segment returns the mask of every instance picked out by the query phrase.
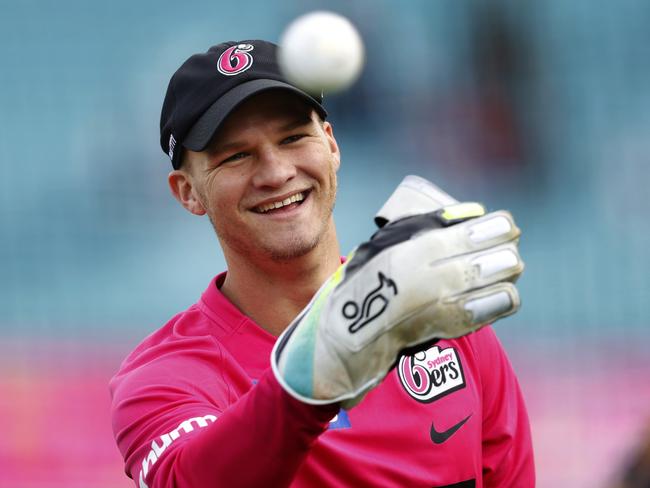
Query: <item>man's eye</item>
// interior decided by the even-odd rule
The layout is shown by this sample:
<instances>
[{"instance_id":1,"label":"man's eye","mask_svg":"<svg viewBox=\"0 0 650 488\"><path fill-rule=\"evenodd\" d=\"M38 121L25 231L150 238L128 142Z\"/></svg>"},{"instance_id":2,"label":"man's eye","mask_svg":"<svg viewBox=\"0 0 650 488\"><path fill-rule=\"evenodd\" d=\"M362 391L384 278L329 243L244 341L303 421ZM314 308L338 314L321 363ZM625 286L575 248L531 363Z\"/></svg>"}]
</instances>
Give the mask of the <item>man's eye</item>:
<instances>
[{"instance_id":1,"label":"man's eye","mask_svg":"<svg viewBox=\"0 0 650 488\"><path fill-rule=\"evenodd\" d=\"M296 135L292 135L282 140L282 144L289 144L293 142L295 142L301 139L306 136L303 134L294 134Z\"/></svg>"},{"instance_id":2,"label":"man's eye","mask_svg":"<svg viewBox=\"0 0 650 488\"><path fill-rule=\"evenodd\" d=\"M234 154L225 159L221 161L221 164L239 160L247 156L247 153L241 152Z\"/></svg>"}]
</instances>

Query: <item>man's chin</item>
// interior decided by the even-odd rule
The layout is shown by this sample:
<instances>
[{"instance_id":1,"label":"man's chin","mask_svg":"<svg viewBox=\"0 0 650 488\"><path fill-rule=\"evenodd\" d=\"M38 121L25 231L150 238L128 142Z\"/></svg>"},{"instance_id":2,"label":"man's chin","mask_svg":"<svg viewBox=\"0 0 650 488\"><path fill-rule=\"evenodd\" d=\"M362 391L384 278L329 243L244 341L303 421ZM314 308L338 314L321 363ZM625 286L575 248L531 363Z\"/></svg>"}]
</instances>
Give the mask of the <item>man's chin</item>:
<instances>
[{"instance_id":1,"label":"man's chin","mask_svg":"<svg viewBox=\"0 0 650 488\"><path fill-rule=\"evenodd\" d=\"M264 248L270 258L271 259L276 262L285 262L300 258L305 256L315 249L318 241L310 242L298 242L295 241L284 244L286 245L268 246Z\"/></svg>"}]
</instances>

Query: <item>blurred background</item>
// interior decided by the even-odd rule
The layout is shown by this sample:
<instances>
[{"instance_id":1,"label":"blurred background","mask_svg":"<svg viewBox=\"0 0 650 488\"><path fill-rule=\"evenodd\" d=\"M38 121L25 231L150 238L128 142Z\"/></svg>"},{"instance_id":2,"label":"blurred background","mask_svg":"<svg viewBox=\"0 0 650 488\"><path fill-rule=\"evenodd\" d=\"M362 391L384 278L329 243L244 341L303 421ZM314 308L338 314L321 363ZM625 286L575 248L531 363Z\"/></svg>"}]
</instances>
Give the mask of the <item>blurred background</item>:
<instances>
[{"instance_id":1,"label":"blurred background","mask_svg":"<svg viewBox=\"0 0 650 488\"><path fill-rule=\"evenodd\" d=\"M523 310L495 326L517 370L530 410L540 486L605 487L634 486L628 468L636 462L650 418L650 222L645 208L650 174L650 3L643 1L544 0L539 2L434 0L280 1L217 2L0 0L0 200L0 487L129 487L111 435L107 381L139 341L193 302L225 264L208 221L187 214L170 196L165 179L171 165L158 144L160 108L169 77L187 57L221 41L263 37L276 42L287 23L303 12L324 8L347 15L359 27L367 47L367 65L360 81L347 93L325 98L343 154L336 218L344 253L373 232L372 217L403 176L416 173L432 180L459 198L483 201L490 209L510 208L523 231L521 250L528 267L520 282Z\"/></svg>"}]
</instances>

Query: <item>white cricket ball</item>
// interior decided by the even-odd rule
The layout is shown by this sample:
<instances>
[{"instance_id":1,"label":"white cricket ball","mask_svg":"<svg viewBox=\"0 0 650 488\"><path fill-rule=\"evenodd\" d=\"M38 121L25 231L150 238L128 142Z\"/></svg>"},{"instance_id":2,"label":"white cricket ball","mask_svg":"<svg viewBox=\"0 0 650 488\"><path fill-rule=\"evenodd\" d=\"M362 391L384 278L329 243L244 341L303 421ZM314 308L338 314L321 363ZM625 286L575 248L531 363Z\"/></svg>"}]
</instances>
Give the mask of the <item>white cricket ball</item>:
<instances>
[{"instance_id":1,"label":"white cricket ball","mask_svg":"<svg viewBox=\"0 0 650 488\"><path fill-rule=\"evenodd\" d=\"M362 39L354 25L346 18L336 13L324 11L316 11L299 17L288 26L281 37L278 55L279 65L284 75L290 82L311 94L330 93L344 90L353 84L360 74L364 63L364 48Z\"/></svg>"}]
</instances>

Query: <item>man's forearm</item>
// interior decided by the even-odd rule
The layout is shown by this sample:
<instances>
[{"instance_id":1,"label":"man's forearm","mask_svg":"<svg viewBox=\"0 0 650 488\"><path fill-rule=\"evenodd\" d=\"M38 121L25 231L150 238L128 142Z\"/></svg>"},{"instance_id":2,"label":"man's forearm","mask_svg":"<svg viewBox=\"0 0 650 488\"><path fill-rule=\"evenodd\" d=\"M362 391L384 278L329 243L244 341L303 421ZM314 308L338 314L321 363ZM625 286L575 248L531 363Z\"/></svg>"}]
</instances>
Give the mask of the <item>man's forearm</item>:
<instances>
[{"instance_id":1,"label":"man's forearm","mask_svg":"<svg viewBox=\"0 0 650 488\"><path fill-rule=\"evenodd\" d=\"M279 385L271 373L267 371L255 387L224 412L202 432L192 437L160 459L159 465L147 478L148 488L174 486L180 488L207 486L225 486L229 487L266 486L282 487L290 484L317 437L325 431L331 418L338 412L338 405L316 406L304 404L288 395Z\"/></svg>"}]
</instances>

